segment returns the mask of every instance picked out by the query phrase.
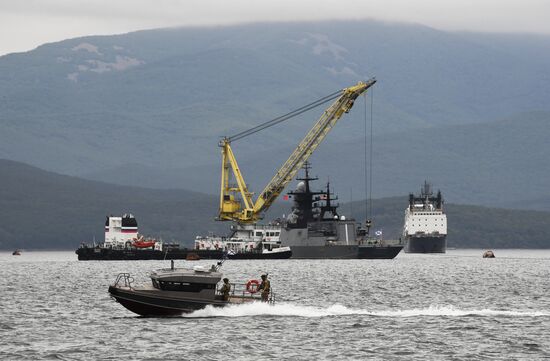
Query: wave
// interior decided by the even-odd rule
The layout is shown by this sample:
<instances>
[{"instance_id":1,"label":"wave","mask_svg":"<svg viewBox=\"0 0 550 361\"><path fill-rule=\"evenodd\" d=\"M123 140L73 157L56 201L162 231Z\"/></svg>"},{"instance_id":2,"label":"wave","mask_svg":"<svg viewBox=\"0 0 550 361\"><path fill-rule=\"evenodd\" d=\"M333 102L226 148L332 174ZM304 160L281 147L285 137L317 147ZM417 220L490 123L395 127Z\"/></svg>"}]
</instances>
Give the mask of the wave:
<instances>
[{"instance_id":1,"label":"wave","mask_svg":"<svg viewBox=\"0 0 550 361\"><path fill-rule=\"evenodd\" d=\"M304 317L308 318L319 317L356 315L365 315L383 317L408 317L431 316L456 317L471 316L494 316L517 317L549 317L550 313L537 311L526 310L522 311L518 310L465 309L460 309L450 305L442 306L432 305L426 308L420 308L399 310L369 310L349 308L345 306L337 304L324 308L309 306L305 306L288 303L281 303L274 305L258 302L239 305L232 305L221 308L209 306L203 309L184 316L189 318L222 317L272 316L289 317Z\"/></svg>"}]
</instances>

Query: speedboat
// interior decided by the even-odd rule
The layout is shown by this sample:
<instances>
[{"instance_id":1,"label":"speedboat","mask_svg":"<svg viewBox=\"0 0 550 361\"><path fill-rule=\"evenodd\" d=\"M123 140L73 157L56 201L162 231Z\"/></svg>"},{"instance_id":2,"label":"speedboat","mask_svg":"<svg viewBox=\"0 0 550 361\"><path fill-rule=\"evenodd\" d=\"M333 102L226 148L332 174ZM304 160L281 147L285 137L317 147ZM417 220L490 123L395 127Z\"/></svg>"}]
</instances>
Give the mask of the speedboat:
<instances>
[{"instance_id":1,"label":"speedboat","mask_svg":"<svg viewBox=\"0 0 550 361\"><path fill-rule=\"evenodd\" d=\"M204 308L209 305L220 307L229 305L260 301L262 300L257 288L259 281L250 280L245 284L230 283L229 297L225 299L218 286L221 282L223 275L219 270L221 262L209 268L202 266L196 266L192 268L174 268L173 260L171 268L155 270L150 273L151 284L139 287L133 287L134 280L129 273L122 273L118 275L114 284L110 286L108 291L113 298L127 309L141 316L176 316ZM271 290L267 301L273 305L275 299L274 294Z\"/></svg>"},{"instance_id":2,"label":"speedboat","mask_svg":"<svg viewBox=\"0 0 550 361\"><path fill-rule=\"evenodd\" d=\"M18 249L14 250L12 253L12 255L16 255L17 256L21 255L21 251Z\"/></svg>"}]
</instances>

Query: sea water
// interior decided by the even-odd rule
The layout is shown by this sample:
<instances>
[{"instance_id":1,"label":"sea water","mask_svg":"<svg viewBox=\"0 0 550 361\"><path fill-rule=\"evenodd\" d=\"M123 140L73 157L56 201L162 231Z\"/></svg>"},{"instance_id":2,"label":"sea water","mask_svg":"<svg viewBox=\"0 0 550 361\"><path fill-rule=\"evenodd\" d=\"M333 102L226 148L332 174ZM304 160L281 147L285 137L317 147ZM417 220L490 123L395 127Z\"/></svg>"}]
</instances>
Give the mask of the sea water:
<instances>
[{"instance_id":1,"label":"sea water","mask_svg":"<svg viewBox=\"0 0 550 361\"><path fill-rule=\"evenodd\" d=\"M414 360L439 359L474 360L497 359L520 359L529 360L550 358L550 250L495 250L496 259L482 259L483 250L451 250L442 255L417 255L400 253L394 260L275 260L226 261L221 269L231 282L246 282L268 272L277 303L273 306L262 303L205 309L177 318L142 318L130 312L108 296L107 289L119 272L131 272L137 285L149 283L148 271L169 266L169 261L77 261L74 252L24 252L20 257L0 252L2 271L0 281L0 360L11 360L329 360L399 359ZM209 265L213 262L206 261L176 261L176 266L193 265Z\"/></svg>"}]
</instances>

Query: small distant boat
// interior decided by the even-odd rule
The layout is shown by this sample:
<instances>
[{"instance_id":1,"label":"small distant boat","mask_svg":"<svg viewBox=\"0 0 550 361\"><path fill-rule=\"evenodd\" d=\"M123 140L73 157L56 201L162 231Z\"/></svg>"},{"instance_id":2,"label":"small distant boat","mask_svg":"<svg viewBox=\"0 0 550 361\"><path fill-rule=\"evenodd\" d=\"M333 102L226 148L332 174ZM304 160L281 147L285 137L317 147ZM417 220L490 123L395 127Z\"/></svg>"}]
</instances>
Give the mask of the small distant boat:
<instances>
[{"instance_id":1,"label":"small distant boat","mask_svg":"<svg viewBox=\"0 0 550 361\"><path fill-rule=\"evenodd\" d=\"M17 249L18 250L14 250L12 253L12 255L17 256L21 255L21 250Z\"/></svg>"},{"instance_id":2,"label":"small distant boat","mask_svg":"<svg viewBox=\"0 0 550 361\"><path fill-rule=\"evenodd\" d=\"M483 258L495 258L495 256L493 252L494 251L488 250L483 253Z\"/></svg>"}]
</instances>

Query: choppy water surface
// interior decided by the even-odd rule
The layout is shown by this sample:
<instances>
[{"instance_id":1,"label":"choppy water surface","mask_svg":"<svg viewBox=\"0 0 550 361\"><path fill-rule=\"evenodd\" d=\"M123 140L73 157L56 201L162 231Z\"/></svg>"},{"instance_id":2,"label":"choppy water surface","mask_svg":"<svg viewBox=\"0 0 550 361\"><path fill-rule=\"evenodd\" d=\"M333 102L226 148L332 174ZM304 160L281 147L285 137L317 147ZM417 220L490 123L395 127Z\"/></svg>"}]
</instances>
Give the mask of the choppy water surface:
<instances>
[{"instance_id":1,"label":"choppy water surface","mask_svg":"<svg viewBox=\"0 0 550 361\"><path fill-rule=\"evenodd\" d=\"M416 255L400 254L395 260L316 260L226 261L223 272L233 281L257 278L263 272L269 272L278 302L274 307L260 303L216 309L208 308L180 318L139 318L108 297L107 288L119 272L131 272L138 283L148 283L147 272L155 268L168 267L167 261L78 262L73 252L25 252L19 257L0 252L3 273L0 279L0 359L119 360L211 360L232 359L241 360L298 359L302 360L415 359L550 359L550 251L496 250L496 259L481 259L482 250L453 250L444 255ZM190 264L212 264L208 260Z\"/></svg>"}]
</instances>

